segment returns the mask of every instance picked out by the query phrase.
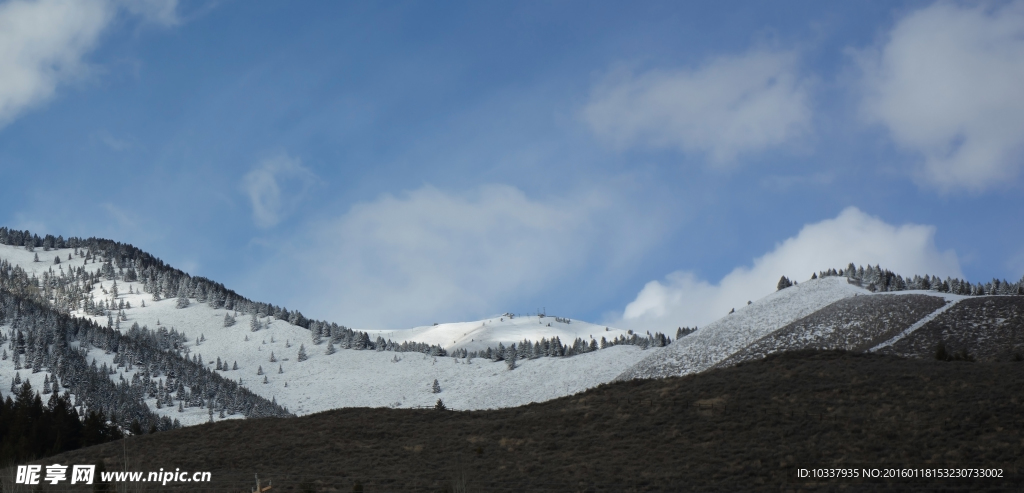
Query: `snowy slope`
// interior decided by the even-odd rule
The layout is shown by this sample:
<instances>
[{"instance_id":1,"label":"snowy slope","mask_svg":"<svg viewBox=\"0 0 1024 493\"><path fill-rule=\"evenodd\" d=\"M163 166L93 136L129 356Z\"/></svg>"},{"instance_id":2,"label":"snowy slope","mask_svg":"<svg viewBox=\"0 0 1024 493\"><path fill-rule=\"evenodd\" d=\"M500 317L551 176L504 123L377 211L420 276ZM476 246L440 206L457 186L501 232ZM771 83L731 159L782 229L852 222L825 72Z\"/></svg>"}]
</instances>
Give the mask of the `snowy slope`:
<instances>
[{"instance_id":1,"label":"snowy slope","mask_svg":"<svg viewBox=\"0 0 1024 493\"><path fill-rule=\"evenodd\" d=\"M232 368L237 361L238 370L222 371L222 376L238 381L254 392L287 407L291 412L302 415L340 407L412 407L433 405L438 398L454 409L479 409L515 406L569 395L609 381L646 356L661 349L644 350L634 346L619 346L566 358L544 358L518 361L519 367L509 372L504 362L493 362L481 359L432 358L419 354L338 349L334 354L326 354L327 344L313 345L310 330L268 317L260 320L263 329L250 331L251 315L237 314L235 326L224 327L224 315L233 312L193 301L189 306L178 310L175 298L153 301L151 294L142 292L142 283L118 281L117 301L130 303L131 308L124 311L128 321L119 321L122 333L135 323L153 330L162 327L186 334L191 355L199 354L212 370L218 357ZM557 322L554 317L527 316L511 318L500 316L489 320L443 324L396 331L371 330L366 332L399 342L406 340L438 344L449 349L465 348L471 351L491 347L556 336L566 344L577 338L612 339L627 332L579 321ZM69 249L47 252L37 251L41 262L33 262L34 252L0 244L0 258L16 264L39 277L49 270L57 274L68 265L83 266L84 258L76 256L68 262ZM185 425L205 422L208 418L202 409L155 409L155 399L147 401L153 411L178 419ZM91 291L96 300L112 300L112 281L102 281ZM12 361L0 361L0 375L8 386L14 374ZM88 355L100 364L112 364L113 356L94 349ZM108 318L90 316L79 310L71 314L106 325ZM300 345L304 345L309 358L305 362L296 361ZM133 373L121 369L111 379L131 378ZM32 386L42 385L43 372L32 376ZM434 395L430 387L437 378L443 391ZM103 263L88 263L87 270L98 270ZM61 255L62 264L52 264L54 255ZM261 366L265 376L256 375ZM23 381L28 374L21 370Z\"/></svg>"},{"instance_id":2,"label":"snowy slope","mask_svg":"<svg viewBox=\"0 0 1024 493\"><path fill-rule=\"evenodd\" d=\"M927 291L912 295L899 295L882 293L844 298L765 336L718 363L715 367L728 367L742 362L763 358L770 354L801 349L863 351L892 338L916 324L923 319L929 319L948 302L942 297L929 295Z\"/></svg>"},{"instance_id":3,"label":"snowy slope","mask_svg":"<svg viewBox=\"0 0 1024 493\"><path fill-rule=\"evenodd\" d=\"M603 336L609 341L619 336L628 337L632 334L624 330L593 324L586 322L549 316L538 316L534 315L510 317L506 314L472 322L446 323L403 330L367 330L372 339L378 335L396 342L413 341L439 345L449 350L463 348L469 351L484 350L488 347L497 348L500 342L506 346L526 339L535 342L543 338L550 339L557 336L563 344L569 344L578 337L588 342L592 339L599 341Z\"/></svg>"},{"instance_id":4,"label":"snowy slope","mask_svg":"<svg viewBox=\"0 0 1024 493\"><path fill-rule=\"evenodd\" d=\"M45 251L41 249L31 252L21 248L5 245L0 245L0 258L19 266L31 276L41 277L48 269L58 273L69 266L80 267L86 263L82 257L75 257L69 262L68 257L71 249ZM6 398L10 393L12 381L17 374L22 382L28 381L35 390L42 391L44 380L53 375L47 371L40 371L35 373L30 369L15 369L12 357L13 353L6 344L1 351L7 351L8 358L0 360L0 393ZM0 331L6 334L10 331L10 324L0 325ZM61 264L55 265L53 261L57 255L61 256ZM40 258L39 262L33 261L36 254ZM43 396L44 404L49 396Z\"/></svg>"},{"instance_id":5,"label":"snowy slope","mask_svg":"<svg viewBox=\"0 0 1024 493\"><path fill-rule=\"evenodd\" d=\"M650 355L621 374L617 379L624 380L639 378L657 378L695 373L705 370L768 334L798 319L808 315L838 300L856 295L869 295L869 291L850 284L845 277L827 277L807 281L771 294L726 316L671 344L659 352Z\"/></svg>"}]
</instances>

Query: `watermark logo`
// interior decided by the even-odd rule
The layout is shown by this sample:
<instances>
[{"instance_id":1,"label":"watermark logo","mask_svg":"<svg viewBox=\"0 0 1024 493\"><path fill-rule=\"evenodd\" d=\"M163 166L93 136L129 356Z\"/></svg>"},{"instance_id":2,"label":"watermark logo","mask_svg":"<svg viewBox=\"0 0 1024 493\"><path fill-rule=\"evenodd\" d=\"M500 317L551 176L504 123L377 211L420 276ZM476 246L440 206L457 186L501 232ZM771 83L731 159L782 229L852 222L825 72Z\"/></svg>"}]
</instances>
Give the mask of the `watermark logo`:
<instances>
[{"instance_id":1,"label":"watermark logo","mask_svg":"<svg viewBox=\"0 0 1024 493\"><path fill-rule=\"evenodd\" d=\"M15 480L15 484L36 485L46 481L53 486L70 479L70 484L81 484L92 485L97 478L103 483L116 482L157 482L163 485L178 482L211 482L211 472L197 472L191 473L177 469L173 471L166 471L162 468L158 471L152 471L148 473L137 471L103 471L100 478L95 477L96 465L72 465L69 479L68 474L68 466L59 464L45 465L45 474L41 465L18 465Z\"/></svg>"},{"instance_id":2,"label":"watermark logo","mask_svg":"<svg viewBox=\"0 0 1024 493\"><path fill-rule=\"evenodd\" d=\"M36 485L43 481L54 485L67 480L67 472L68 466L58 464L46 465L45 476L41 477L43 466L37 465L19 465L17 469L15 481L16 484ZM96 465L73 465L70 481L71 484L93 484Z\"/></svg>"}]
</instances>

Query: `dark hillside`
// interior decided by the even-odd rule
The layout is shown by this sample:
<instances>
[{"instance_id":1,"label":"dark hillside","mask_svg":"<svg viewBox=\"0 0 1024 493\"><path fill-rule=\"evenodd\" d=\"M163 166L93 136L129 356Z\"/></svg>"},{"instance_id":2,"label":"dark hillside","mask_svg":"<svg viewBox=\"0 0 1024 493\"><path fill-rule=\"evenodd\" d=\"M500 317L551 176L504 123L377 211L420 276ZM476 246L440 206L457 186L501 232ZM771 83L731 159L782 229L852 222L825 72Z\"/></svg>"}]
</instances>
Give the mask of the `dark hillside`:
<instances>
[{"instance_id":1,"label":"dark hillside","mask_svg":"<svg viewBox=\"0 0 1024 493\"><path fill-rule=\"evenodd\" d=\"M773 353L804 349L865 351L893 337L927 315L942 307L946 303L942 297L916 294L900 295L879 294L870 296L856 296L837 301L766 336L728 358L717 366L722 367L732 366L739 362L759 359Z\"/></svg>"},{"instance_id":2,"label":"dark hillside","mask_svg":"<svg viewBox=\"0 0 1024 493\"><path fill-rule=\"evenodd\" d=\"M343 409L300 418L227 421L128 439L51 457L40 463L84 464L103 459L108 470L120 468L125 446L132 470L212 470L211 491L249 491L254 473L275 483L272 491L357 491L429 491L481 491L799 491L816 489L793 480L796 467L872 465L906 467L925 464L1008 468L1024 466L1024 363L977 363L903 359L875 354L803 351L772 356L766 359L679 378L622 382L602 386L582 394L518 408L473 412L429 410ZM1013 480L961 480L895 485L893 490L1017 491L1023 483ZM148 490L201 491L196 485L178 484ZM876 491L880 484L862 485L855 491Z\"/></svg>"},{"instance_id":3,"label":"dark hillside","mask_svg":"<svg viewBox=\"0 0 1024 493\"><path fill-rule=\"evenodd\" d=\"M940 342L944 343L950 352L965 351L981 361L1011 361L1024 358L1024 298L1017 296L988 296L964 299L912 333L880 352L912 357L933 358Z\"/></svg>"}]
</instances>

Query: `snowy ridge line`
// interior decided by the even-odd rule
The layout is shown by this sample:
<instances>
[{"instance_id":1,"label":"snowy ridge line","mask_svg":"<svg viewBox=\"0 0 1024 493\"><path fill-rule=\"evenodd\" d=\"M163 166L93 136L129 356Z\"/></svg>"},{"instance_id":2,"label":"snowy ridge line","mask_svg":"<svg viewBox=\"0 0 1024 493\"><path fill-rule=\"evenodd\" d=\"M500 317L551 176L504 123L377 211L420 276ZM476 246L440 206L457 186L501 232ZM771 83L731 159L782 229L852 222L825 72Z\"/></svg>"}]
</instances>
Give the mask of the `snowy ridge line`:
<instances>
[{"instance_id":1,"label":"snowy ridge line","mask_svg":"<svg viewBox=\"0 0 1024 493\"><path fill-rule=\"evenodd\" d=\"M869 350L869 352L875 352L892 345L934 319L958 303L963 298L949 300L945 305L924 317L906 329L890 339L879 344Z\"/></svg>"}]
</instances>

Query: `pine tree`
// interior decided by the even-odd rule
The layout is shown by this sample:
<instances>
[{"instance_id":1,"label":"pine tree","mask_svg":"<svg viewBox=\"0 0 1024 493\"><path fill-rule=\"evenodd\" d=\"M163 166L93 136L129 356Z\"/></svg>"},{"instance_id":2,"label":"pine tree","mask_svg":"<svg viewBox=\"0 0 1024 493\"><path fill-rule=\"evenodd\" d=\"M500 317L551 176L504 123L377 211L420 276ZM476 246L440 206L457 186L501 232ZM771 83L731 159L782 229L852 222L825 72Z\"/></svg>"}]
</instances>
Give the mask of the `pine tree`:
<instances>
[{"instance_id":1,"label":"pine tree","mask_svg":"<svg viewBox=\"0 0 1024 493\"><path fill-rule=\"evenodd\" d=\"M258 370L257 375L264 375L264 373L262 369L262 366L259 366Z\"/></svg>"},{"instance_id":2,"label":"pine tree","mask_svg":"<svg viewBox=\"0 0 1024 493\"><path fill-rule=\"evenodd\" d=\"M270 362L277 362L276 358L273 351L270 357Z\"/></svg>"},{"instance_id":3,"label":"pine tree","mask_svg":"<svg viewBox=\"0 0 1024 493\"><path fill-rule=\"evenodd\" d=\"M328 344L326 348L326 354L329 355L334 354L336 351L332 340L328 339Z\"/></svg>"},{"instance_id":4,"label":"pine tree","mask_svg":"<svg viewBox=\"0 0 1024 493\"><path fill-rule=\"evenodd\" d=\"M441 388L437 379L436 378L433 382L432 387L432 393L439 393L441 392Z\"/></svg>"},{"instance_id":5,"label":"pine tree","mask_svg":"<svg viewBox=\"0 0 1024 493\"><path fill-rule=\"evenodd\" d=\"M238 370L238 368L237 361L234 361L232 368L232 370Z\"/></svg>"},{"instance_id":6,"label":"pine tree","mask_svg":"<svg viewBox=\"0 0 1024 493\"><path fill-rule=\"evenodd\" d=\"M180 309L187 307L190 303L186 288L184 282L180 285L178 290L177 297L176 308Z\"/></svg>"},{"instance_id":7,"label":"pine tree","mask_svg":"<svg viewBox=\"0 0 1024 493\"><path fill-rule=\"evenodd\" d=\"M442 399L439 398L436 402L434 408L435 410L439 410L442 411L447 410L446 406L445 405L442 400Z\"/></svg>"},{"instance_id":8,"label":"pine tree","mask_svg":"<svg viewBox=\"0 0 1024 493\"><path fill-rule=\"evenodd\" d=\"M308 359L308 357L305 352L304 345L300 345L300 348L298 353L297 360L300 362L304 361Z\"/></svg>"},{"instance_id":9,"label":"pine tree","mask_svg":"<svg viewBox=\"0 0 1024 493\"><path fill-rule=\"evenodd\" d=\"M282 374L283 374L283 369L282 365L279 364L279 372L277 373Z\"/></svg>"},{"instance_id":10,"label":"pine tree","mask_svg":"<svg viewBox=\"0 0 1024 493\"><path fill-rule=\"evenodd\" d=\"M781 290L792 286L793 285L791 281L785 276L782 276L779 281L777 285L777 290Z\"/></svg>"}]
</instances>

